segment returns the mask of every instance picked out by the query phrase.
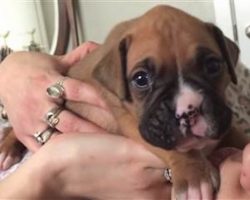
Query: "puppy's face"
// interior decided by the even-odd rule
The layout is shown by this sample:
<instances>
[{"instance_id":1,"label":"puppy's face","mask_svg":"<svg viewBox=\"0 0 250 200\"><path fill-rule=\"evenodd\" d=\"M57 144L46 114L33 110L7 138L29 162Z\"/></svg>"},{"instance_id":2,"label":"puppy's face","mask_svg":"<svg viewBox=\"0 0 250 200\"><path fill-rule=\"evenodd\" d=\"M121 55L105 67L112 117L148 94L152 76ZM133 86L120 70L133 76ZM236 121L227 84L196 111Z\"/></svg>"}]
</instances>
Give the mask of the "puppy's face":
<instances>
[{"instance_id":1,"label":"puppy's face","mask_svg":"<svg viewBox=\"0 0 250 200\"><path fill-rule=\"evenodd\" d=\"M229 71L230 65L227 61L227 56L224 51L220 46L226 43L224 36L221 34L219 40L214 32L220 30L211 30L212 26L190 18L183 19L181 17L173 23L169 18L156 18L152 17L147 19L147 23L138 23L137 28L129 33L129 43L127 40L127 82L133 106L133 111L136 111L136 116L139 120L139 129L143 138L152 144L167 149L176 149L180 151L187 151L191 149L200 149L220 139L226 132L230 126L231 120L231 112L224 101L224 91L226 86L230 80L230 72L233 80L235 78L233 73Z\"/></svg>"},{"instance_id":2,"label":"puppy's face","mask_svg":"<svg viewBox=\"0 0 250 200\"><path fill-rule=\"evenodd\" d=\"M231 119L231 111L226 105L223 99L223 91L221 90L226 69L225 64L221 56L208 49L204 51L199 48L193 58L182 64L186 66L185 70L176 66L171 68L166 65L158 65L154 58L146 58L137 64L129 74L129 84L132 98L138 109L139 127L141 134L146 140L152 144L168 149L176 149L181 151L185 151L196 148L202 148L211 143L212 140L220 139L222 135L226 132L230 125Z\"/></svg>"},{"instance_id":3,"label":"puppy's face","mask_svg":"<svg viewBox=\"0 0 250 200\"><path fill-rule=\"evenodd\" d=\"M191 149L200 149L221 138L230 126L231 118L231 112L224 102L224 91L230 80L236 83L236 78L233 69L236 63L238 56L238 48L229 40L225 37L219 29L212 25L204 23L199 20L180 11L166 6L161 6L151 10L143 16L132 21L123 29L122 39L118 43L117 47L113 47L96 69L96 77L107 88L118 96L126 108L138 121L138 128L143 138L153 145L167 149L176 149L182 151L187 151ZM115 34L112 33L106 43L110 44ZM120 33L122 25L113 33ZM109 77L113 75L116 78L114 83Z\"/></svg>"}]
</instances>

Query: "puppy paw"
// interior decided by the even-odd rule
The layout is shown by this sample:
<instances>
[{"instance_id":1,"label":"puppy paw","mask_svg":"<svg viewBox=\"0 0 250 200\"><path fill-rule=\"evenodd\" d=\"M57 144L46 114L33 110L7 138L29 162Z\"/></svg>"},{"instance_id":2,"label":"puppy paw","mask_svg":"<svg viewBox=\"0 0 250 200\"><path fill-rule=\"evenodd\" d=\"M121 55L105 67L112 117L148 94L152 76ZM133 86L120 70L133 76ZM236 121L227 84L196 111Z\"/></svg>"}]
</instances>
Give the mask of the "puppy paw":
<instances>
[{"instance_id":1,"label":"puppy paw","mask_svg":"<svg viewBox=\"0 0 250 200\"><path fill-rule=\"evenodd\" d=\"M172 199L183 200L213 200L214 191L218 190L219 184L219 175L217 170L207 161L205 163L199 162L188 165L173 169L172 172L173 178Z\"/></svg>"},{"instance_id":2,"label":"puppy paw","mask_svg":"<svg viewBox=\"0 0 250 200\"><path fill-rule=\"evenodd\" d=\"M23 156L26 149L15 137L12 132L10 132L4 137L2 142L0 145L0 170L6 170L21 160Z\"/></svg>"}]
</instances>

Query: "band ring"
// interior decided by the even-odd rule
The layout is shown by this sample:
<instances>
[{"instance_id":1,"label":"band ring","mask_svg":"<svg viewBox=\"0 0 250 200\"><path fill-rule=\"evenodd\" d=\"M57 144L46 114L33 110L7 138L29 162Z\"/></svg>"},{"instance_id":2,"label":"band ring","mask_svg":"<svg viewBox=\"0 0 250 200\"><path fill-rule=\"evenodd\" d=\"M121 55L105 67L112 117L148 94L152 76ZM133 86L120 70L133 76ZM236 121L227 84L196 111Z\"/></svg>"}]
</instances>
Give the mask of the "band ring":
<instances>
[{"instance_id":1,"label":"band ring","mask_svg":"<svg viewBox=\"0 0 250 200\"><path fill-rule=\"evenodd\" d=\"M47 128L43 131L39 131L37 132L33 135L37 142L42 145L44 144L49 140L52 135L54 131L54 129L52 128Z\"/></svg>"},{"instance_id":2,"label":"band ring","mask_svg":"<svg viewBox=\"0 0 250 200\"><path fill-rule=\"evenodd\" d=\"M45 117L45 121L51 128L55 128L55 127L59 122L60 120L58 116L63 109L60 107L57 106L51 109L46 113L44 119Z\"/></svg>"},{"instance_id":3,"label":"band ring","mask_svg":"<svg viewBox=\"0 0 250 200\"><path fill-rule=\"evenodd\" d=\"M164 170L164 176L165 178L168 182L172 183L172 173L171 169L167 168L165 169Z\"/></svg>"},{"instance_id":4,"label":"band ring","mask_svg":"<svg viewBox=\"0 0 250 200\"><path fill-rule=\"evenodd\" d=\"M64 95L65 89L63 85L64 82L66 78L65 76L63 79L52 85L48 87L46 91L48 96L54 99L59 99L63 97Z\"/></svg>"}]
</instances>

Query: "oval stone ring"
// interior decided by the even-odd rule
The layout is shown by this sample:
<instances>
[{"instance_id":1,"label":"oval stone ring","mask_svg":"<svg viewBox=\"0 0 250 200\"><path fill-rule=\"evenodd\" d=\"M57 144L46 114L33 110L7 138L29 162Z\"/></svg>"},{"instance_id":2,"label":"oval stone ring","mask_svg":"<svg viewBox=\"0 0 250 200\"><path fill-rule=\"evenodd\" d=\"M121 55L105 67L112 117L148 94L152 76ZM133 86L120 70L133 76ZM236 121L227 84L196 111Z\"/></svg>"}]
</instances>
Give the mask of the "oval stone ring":
<instances>
[{"instance_id":1,"label":"oval stone ring","mask_svg":"<svg viewBox=\"0 0 250 200\"><path fill-rule=\"evenodd\" d=\"M65 81L66 77L63 78L63 79L54 84L49 87L48 87L46 91L47 91L48 96L54 99L59 99L63 97L64 95L65 87L64 89L63 82Z\"/></svg>"}]
</instances>

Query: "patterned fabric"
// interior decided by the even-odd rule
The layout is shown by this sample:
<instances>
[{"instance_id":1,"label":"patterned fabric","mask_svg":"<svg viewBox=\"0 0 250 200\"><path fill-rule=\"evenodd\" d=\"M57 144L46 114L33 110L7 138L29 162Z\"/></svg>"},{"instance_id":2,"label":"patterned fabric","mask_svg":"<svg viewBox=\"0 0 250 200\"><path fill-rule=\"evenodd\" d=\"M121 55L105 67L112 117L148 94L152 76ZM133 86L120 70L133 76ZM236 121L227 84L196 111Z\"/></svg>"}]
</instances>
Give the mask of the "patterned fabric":
<instances>
[{"instance_id":1,"label":"patterned fabric","mask_svg":"<svg viewBox=\"0 0 250 200\"><path fill-rule=\"evenodd\" d=\"M236 72L238 80L238 84L236 85L232 83L231 83L227 89L226 94L228 102L230 106L233 111L234 115L233 119L234 125L245 133L250 136L250 69L247 68L241 63L240 62L236 68Z\"/></svg>"}]
</instances>

